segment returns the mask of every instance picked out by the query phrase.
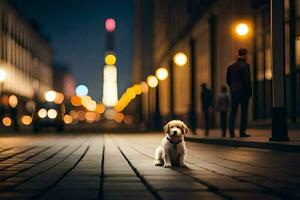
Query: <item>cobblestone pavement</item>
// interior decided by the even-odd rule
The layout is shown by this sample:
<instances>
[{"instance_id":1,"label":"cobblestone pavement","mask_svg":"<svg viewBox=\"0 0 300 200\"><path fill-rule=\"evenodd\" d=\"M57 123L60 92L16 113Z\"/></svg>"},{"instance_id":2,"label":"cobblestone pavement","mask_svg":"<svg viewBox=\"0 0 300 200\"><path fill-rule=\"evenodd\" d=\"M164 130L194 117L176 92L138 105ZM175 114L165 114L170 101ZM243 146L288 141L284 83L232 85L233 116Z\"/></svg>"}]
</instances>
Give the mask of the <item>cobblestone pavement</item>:
<instances>
[{"instance_id":1,"label":"cobblestone pavement","mask_svg":"<svg viewBox=\"0 0 300 200\"><path fill-rule=\"evenodd\" d=\"M83 134L81 135L60 135L0 137L0 199L40 199L44 200L63 199L134 199L168 199L172 200L181 199L252 199L300 199L300 158L298 153L293 153L264 150L218 146L193 143L187 143L188 152L187 161L188 168L176 168L170 169L154 166L153 154L163 135L155 134L137 134L103 135Z\"/></svg>"}]
</instances>

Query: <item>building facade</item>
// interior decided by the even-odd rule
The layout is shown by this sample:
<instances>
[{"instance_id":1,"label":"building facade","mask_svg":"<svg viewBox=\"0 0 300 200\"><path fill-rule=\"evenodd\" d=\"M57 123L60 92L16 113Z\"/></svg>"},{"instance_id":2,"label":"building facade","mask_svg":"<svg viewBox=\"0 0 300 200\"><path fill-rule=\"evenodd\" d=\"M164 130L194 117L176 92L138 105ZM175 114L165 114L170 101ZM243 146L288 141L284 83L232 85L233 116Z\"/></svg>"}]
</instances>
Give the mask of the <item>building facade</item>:
<instances>
[{"instance_id":1,"label":"building facade","mask_svg":"<svg viewBox=\"0 0 300 200\"><path fill-rule=\"evenodd\" d=\"M265 124L271 120L272 98L272 82L270 38L270 0L185 0L179 1L167 0L163 1L154 0L153 25L153 70L158 67L166 67L170 74L169 78L160 82L159 91L159 106L162 115L166 120L172 111L176 117L188 121L192 110L194 110L198 127L202 127L203 115L201 108L200 94L201 90L200 85L205 82L214 94L214 103L216 103L221 87L226 84L226 75L227 67L236 60L238 48L247 48L249 52L248 61L251 66L251 74L253 89L253 96L250 101L249 110L249 121L253 124L261 122ZM300 0L285 0L286 26L285 30L286 52L286 100L289 120L294 122L300 119L300 18ZM247 24L250 30L247 37L238 37L234 31L235 25L242 22ZM173 57L178 51L186 54L188 58L187 64L183 66L176 66L173 61ZM211 126L219 124L216 110L212 117L214 122ZM171 86L173 85L173 92Z\"/></svg>"},{"instance_id":2,"label":"building facade","mask_svg":"<svg viewBox=\"0 0 300 200\"><path fill-rule=\"evenodd\" d=\"M0 0L0 68L6 71L7 77L3 84L3 93L16 94L16 95L25 99L32 99L35 95L40 98L43 98L45 92L52 89L52 50L48 42L38 31L34 29L32 25L23 18L14 7L5 0Z\"/></svg>"}]
</instances>

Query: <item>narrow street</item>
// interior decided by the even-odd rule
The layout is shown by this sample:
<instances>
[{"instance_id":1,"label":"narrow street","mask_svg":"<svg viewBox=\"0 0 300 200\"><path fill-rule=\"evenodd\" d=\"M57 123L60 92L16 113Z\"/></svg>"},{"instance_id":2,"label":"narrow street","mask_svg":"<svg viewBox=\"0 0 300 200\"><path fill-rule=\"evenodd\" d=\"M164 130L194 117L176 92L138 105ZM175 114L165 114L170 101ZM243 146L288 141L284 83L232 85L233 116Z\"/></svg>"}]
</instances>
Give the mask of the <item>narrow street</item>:
<instances>
[{"instance_id":1,"label":"narrow street","mask_svg":"<svg viewBox=\"0 0 300 200\"><path fill-rule=\"evenodd\" d=\"M300 158L298 153L292 153L276 151L245 148L228 147L193 143L187 142L188 155L186 159L188 168L175 168L171 169L154 166L154 150L158 146L163 135L157 134L134 134L104 134L50 135L1 136L0 141L0 199L110 199L218 199L299 199L300 172L296 169L300 168Z\"/></svg>"}]
</instances>

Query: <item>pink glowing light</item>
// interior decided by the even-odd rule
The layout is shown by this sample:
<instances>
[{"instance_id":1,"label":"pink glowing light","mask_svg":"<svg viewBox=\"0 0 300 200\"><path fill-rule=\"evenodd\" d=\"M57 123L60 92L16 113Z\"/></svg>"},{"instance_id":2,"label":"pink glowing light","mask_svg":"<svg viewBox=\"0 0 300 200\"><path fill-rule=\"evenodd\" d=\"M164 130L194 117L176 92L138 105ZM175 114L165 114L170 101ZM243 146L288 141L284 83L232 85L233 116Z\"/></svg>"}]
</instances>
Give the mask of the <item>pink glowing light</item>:
<instances>
[{"instance_id":1,"label":"pink glowing light","mask_svg":"<svg viewBox=\"0 0 300 200\"><path fill-rule=\"evenodd\" d=\"M106 19L105 23L105 27L108 32L113 32L114 31L116 27L116 23L114 19L113 18L109 18L107 19Z\"/></svg>"}]
</instances>

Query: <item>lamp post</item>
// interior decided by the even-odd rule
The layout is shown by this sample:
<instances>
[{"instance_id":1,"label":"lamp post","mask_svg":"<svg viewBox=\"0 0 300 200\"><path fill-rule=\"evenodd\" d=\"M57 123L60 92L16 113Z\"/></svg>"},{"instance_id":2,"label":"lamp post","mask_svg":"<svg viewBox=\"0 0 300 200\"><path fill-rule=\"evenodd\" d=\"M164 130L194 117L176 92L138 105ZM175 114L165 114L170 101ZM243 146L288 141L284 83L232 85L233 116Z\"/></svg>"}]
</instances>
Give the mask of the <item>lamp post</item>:
<instances>
[{"instance_id":1,"label":"lamp post","mask_svg":"<svg viewBox=\"0 0 300 200\"><path fill-rule=\"evenodd\" d=\"M169 64L170 66L170 115L171 119L172 119L176 118L174 102L175 90L174 92L175 77L174 68L175 66L179 66L182 67L186 65L187 61L187 55L182 52L176 52Z\"/></svg>"},{"instance_id":2,"label":"lamp post","mask_svg":"<svg viewBox=\"0 0 300 200\"><path fill-rule=\"evenodd\" d=\"M155 126L156 130L160 130L161 128L162 122L160 109L160 105L159 88L159 83L156 88L155 105ZM161 67L157 69L155 75L156 73L156 76L159 81L163 81L163 80L167 79L168 75L168 70L166 68L162 67Z\"/></svg>"},{"instance_id":3,"label":"lamp post","mask_svg":"<svg viewBox=\"0 0 300 200\"><path fill-rule=\"evenodd\" d=\"M153 124L153 119L152 121L153 116L152 111L152 106L153 104L151 98L152 100L151 95L151 88L153 89L157 87L158 85L158 79L153 75L149 75L147 78L147 83L150 88L149 89L148 94L149 92L148 96L149 114L149 118L150 126L152 129L154 125L155 127L155 124Z\"/></svg>"},{"instance_id":4,"label":"lamp post","mask_svg":"<svg viewBox=\"0 0 300 200\"><path fill-rule=\"evenodd\" d=\"M191 51L190 58L191 63L190 70L190 76L191 74L190 83L190 104L189 115L189 119L190 127L193 133L195 133L196 129L196 107L195 94L196 76L196 72L195 53L195 42L192 38L189 43L190 47L190 53Z\"/></svg>"}]
</instances>

